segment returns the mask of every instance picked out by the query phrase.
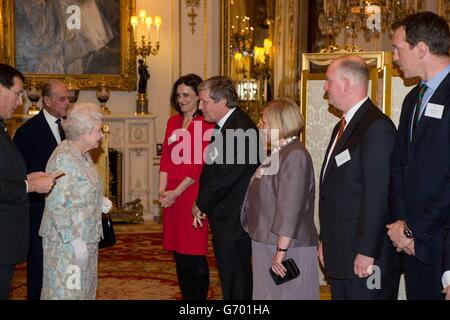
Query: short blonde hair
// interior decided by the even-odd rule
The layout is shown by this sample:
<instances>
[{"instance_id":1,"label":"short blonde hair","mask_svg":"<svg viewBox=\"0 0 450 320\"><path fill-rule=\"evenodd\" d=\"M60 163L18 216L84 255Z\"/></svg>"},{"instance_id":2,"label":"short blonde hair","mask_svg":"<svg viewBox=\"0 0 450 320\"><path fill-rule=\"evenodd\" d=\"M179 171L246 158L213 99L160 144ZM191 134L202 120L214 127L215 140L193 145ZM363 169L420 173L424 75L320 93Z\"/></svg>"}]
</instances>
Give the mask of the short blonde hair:
<instances>
[{"instance_id":1,"label":"short blonde hair","mask_svg":"<svg viewBox=\"0 0 450 320\"><path fill-rule=\"evenodd\" d=\"M283 98L284 99L275 100L267 104L264 109L264 112L268 122L271 129L279 129L279 138L281 139L286 138L292 136L299 136L300 132L304 126L304 120L300 112L299 106L291 99Z\"/></svg>"},{"instance_id":2,"label":"short blonde hair","mask_svg":"<svg viewBox=\"0 0 450 320\"><path fill-rule=\"evenodd\" d=\"M68 140L75 141L79 139L82 134L88 133L92 131L96 124L101 123L102 117L100 107L93 103L78 103L68 110L67 118L62 120L61 124L64 130L64 132Z\"/></svg>"}]
</instances>

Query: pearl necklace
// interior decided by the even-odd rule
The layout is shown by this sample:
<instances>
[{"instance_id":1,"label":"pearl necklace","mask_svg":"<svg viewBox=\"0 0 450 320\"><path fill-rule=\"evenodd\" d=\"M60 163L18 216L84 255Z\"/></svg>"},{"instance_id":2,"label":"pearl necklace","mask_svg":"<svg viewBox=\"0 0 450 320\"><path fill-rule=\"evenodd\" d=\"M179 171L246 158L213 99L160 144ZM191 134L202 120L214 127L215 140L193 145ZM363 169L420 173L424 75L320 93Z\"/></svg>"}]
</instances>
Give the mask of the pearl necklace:
<instances>
[{"instance_id":1,"label":"pearl necklace","mask_svg":"<svg viewBox=\"0 0 450 320\"><path fill-rule=\"evenodd\" d=\"M278 147L276 147L272 150L271 155L276 153L280 151L282 149L287 145L294 141L294 140L298 139L298 136L292 136L288 138Z\"/></svg>"},{"instance_id":2,"label":"pearl necklace","mask_svg":"<svg viewBox=\"0 0 450 320\"><path fill-rule=\"evenodd\" d=\"M273 156L286 146L297 139L298 139L298 136L293 136L288 138L278 147L275 147L272 151L270 155L263 160L261 166L256 170L254 175L251 179L251 183L255 177L261 179L261 177L271 171L269 167L269 171L266 170L268 169L263 166L267 166L270 162L274 160Z\"/></svg>"}]
</instances>

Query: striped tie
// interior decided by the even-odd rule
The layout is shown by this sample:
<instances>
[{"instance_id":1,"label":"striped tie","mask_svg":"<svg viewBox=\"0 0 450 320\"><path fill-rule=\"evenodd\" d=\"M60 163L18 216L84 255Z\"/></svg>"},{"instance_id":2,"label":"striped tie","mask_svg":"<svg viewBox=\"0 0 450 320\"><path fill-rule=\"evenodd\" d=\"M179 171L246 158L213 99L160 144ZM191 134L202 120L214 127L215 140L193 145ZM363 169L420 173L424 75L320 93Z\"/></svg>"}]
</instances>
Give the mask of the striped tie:
<instances>
[{"instance_id":1,"label":"striped tie","mask_svg":"<svg viewBox=\"0 0 450 320\"><path fill-rule=\"evenodd\" d=\"M412 136L413 138L416 130L416 128L420 120L420 114L422 102L424 94L428 88L426 84L421 84L419 88L419 91L415 108L415 112L414 117L412 132Z\"/></svg>"},{"instance_id":2,"label":"striped tie","mask_svg":"<svg viewBox=\"0 0 450 320\"><path fill-rule=\"evenodd\" d=\"M337 145L344 131L346 124L345 116L343 116L340 124L339 130L336 141L335 145Z\"/></svg>"}]
</instances>

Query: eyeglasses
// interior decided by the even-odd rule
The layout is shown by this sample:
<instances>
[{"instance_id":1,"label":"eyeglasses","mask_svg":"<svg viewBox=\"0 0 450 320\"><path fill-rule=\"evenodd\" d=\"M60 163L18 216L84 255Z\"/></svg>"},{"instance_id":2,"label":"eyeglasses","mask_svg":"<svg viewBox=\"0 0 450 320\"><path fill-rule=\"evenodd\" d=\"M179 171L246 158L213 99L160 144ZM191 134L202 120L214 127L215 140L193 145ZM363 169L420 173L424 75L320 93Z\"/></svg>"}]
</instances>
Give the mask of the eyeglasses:
<instances>
[{"instance_id":1,"label":"eyeglasses","mask_svg":"<svg viewBox=\"0 0 450 320\"><path fill-rule=\"evenodd\" d=\"M9 88L8 89L14 93L16 97L16 99L23 98L24 94L24 92L22 91L17 92Z\"/></svg>"}]
</instances>

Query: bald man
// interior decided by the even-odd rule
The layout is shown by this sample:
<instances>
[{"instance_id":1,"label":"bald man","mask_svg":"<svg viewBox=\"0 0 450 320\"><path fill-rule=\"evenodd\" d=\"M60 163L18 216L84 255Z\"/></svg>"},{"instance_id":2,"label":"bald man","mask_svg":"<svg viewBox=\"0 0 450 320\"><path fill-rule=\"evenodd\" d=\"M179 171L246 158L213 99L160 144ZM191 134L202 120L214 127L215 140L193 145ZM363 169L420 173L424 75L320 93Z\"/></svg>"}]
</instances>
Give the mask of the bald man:
<instances>
[{"instance_id":1,"label":"bald man","mask_svg":"<svg viewBox=\"0 0 450 320\"><path fill-rule=\"evenodd\" d=\"M385 225L389 220L388 196L389 178L389 160L394 144L396 129L391 120L379 110L367 96L369 75L368 66L359 56L346 56L335 60L328 67L324 89L328 97L329 103L342 112L343 116L334 129L325 155L320 177L320 192L319 205L320 231L319 258L330 280L332 299L393 299L397 297L398 280L390 277L395 271L392 263L395 253L387 237Z\"/></svg>"},{"instance_id":2,"label":"bald man","mask_svg":"<svg viewBox=\"0 0 450 320\"><path fill-rule=\"evenodd\" d=\"M65 137L61 127L58 121L66 116L69 103L68 95L69 95L68 89L64 83L58 80L50 80L42 87L42 101L43 107L39 114L30 119L17 129L13 140L25 160L27 168L27 173L37 171L41 171L45 172L47 162L56 147ZM30 244L27 262L27 285L28 299L33 300L39 300L42 286L42 271L43 261L42 240L38 233L45 205L45 195L34 193L30 193Z\"/></svg>"}]
</instances>

